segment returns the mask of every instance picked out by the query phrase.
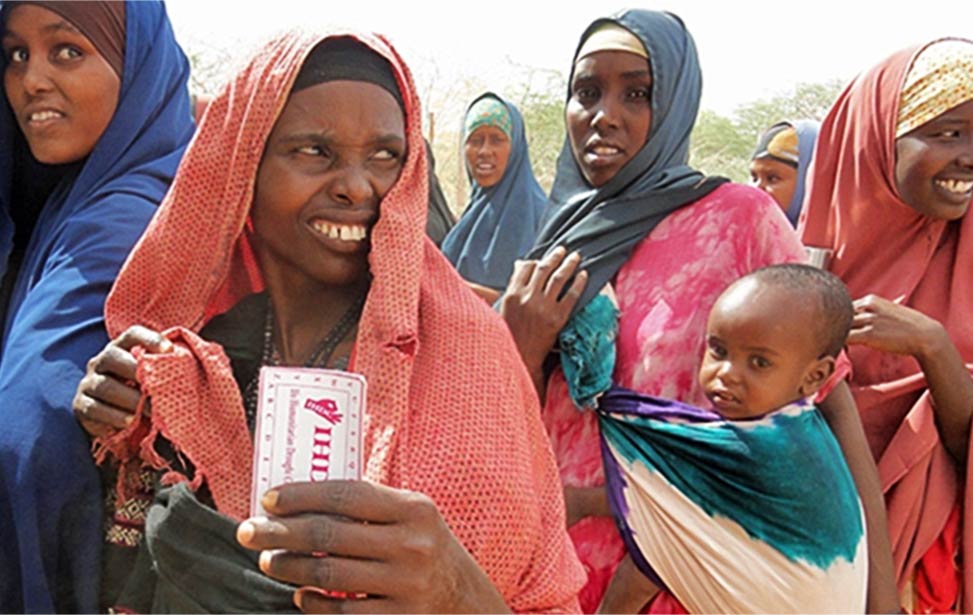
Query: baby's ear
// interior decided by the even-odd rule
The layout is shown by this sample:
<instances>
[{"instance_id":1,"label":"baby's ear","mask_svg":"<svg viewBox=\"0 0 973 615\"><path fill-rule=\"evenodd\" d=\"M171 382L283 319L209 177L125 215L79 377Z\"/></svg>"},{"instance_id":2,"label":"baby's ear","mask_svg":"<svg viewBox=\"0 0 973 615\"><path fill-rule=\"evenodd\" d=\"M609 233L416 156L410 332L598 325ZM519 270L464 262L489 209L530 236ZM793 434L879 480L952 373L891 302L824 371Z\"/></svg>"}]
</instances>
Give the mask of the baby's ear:
<instances>
[{"instance_id":1,"label":"baby's ear","mask_svg":"<svg viewBox=\"0 0 973 615\"><path fill-rule=\"evenodd\" d=\"M835 358L830 356L826 356L815 360L806 371L800 387L800 392L803 397L808 397L817 393L824 385L835 370L836 364Z\"/></svg>"}]
</instances>

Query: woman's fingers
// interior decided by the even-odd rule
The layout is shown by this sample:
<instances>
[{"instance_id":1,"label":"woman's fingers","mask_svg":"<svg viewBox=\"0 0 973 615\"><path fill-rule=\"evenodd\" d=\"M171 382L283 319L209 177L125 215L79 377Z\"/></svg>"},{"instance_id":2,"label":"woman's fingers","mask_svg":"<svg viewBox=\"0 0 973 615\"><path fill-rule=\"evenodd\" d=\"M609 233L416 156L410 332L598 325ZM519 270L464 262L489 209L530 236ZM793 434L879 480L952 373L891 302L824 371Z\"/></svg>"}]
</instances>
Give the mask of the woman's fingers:
<instances>
[{"instance_id":1,"label":"woman's fingers","mask_svg":"<svg viewBox=\"0 0 973 615\"><path fill-rule=\"evenodd\" d=\"M580 271L575 277L572 283L561 302L562 305L570 312L573 308L580 298L586 286L588 279L588 275L587 271Z\"/></svg>"},{"instance_id":2,"label":"woman's fingers","mask_svg":"<svg viewBox=\"0 0 973 615\"><path fill-rule=\"evenodd\" d=\"M76 417L85 424L85 428L91 435L100 436L113 429L123 429L129 425L133 419L133 413L110 406L90 397L81 397L76 400L74 407ZM95 425L100 425L108 429L101 429Z\"/></svg>"},{"instance_id":3,"label":"woman's fingers","mask_svg":"<svg viewBox=\"0 0 973 615\"><path fill-rule=\"evenodd\" d=\"M508 282L508 286L505 292L515 292L520 289L526 287L529 283L537 264L536 260L515 260L513 269L510 280Z\"/></svg>"},{"instance_id":4,"label":"woman's fingers","mask_svg":"<svg viewBox=\"0 0 973 615\"><path fill-rule=\"evenodd\" d=\"M136 359L127 349L120 347L114 342L110 342L102 351L88 362L86 378L95 374L104 375L112 375L122 380L129 381L134 381L136 377L137 363ZM88 382L89 387L92 382Z\"/></svg>"},{"instance_id":5,"label":"woman's fingers","mask_svg":"<svg viewBox=\"0 0 973 615\"><path fill-rule=\"evenodd\" d=\"M867 324L875 322L876 318L876 314L872 312L857 312L853 315L851 328L853 329L862 327Z\"/></svg>"},{"instance_id":6,"label":"woman's fingers","mask_svg":"<svg viewBox=\"0 0 973 615\"><path fill-rule=\"evenodd\" d=\"M136 383L137 361L130 349L140 346L150 352L163 353L173 350L172 343L157 332L140 326L133 326L107 344L105 348L88 362L85 375L79 383L72 405L75 415L89 434L98 437L106 435L114 430L125 428L131 421L141 399L141 393Z\"/></svg>"},{"instance_id":7,"label":"woman's fingers","mask_svg":"<svg viewBox=\"0 0 973 615\"><path fill-rule=\"evenodd\" d=\"M324 554L320 556L283 551L262 551L258 564L262 572L281 581L300 586L309 586L335 592L342 592L350 594L372 594L376 595L380 592L394 591L396 578L386 563L371 560L355 559Z\"/></svg>"},{"instance_id":8,"label":"woman's fingers","mask_svg":"<svg viewBox=\"0 0 973 615\"><path fill-rule=\"evenodd\" d=\"M239 542L248 549L259 550L283 549L305 553L322 552L360 558L372 558L383 550L391 541L401 538L393 526L375 523L366 524L327 514L302 514L291 517L251 518L240 524L237 533Z\"/></svg>"},{"instance_id":9,"label":"woman's fingers","mask_svg":"<svg viewBox=\"0 0 973 615\"><path fill-rule=\"evenodd\" d=\"M872 331L871 327L864 327L860 328L854 328L850 330L846 341L847 345L863 345L868 343L872 338Z\"/></svg>"},{"instance_id":10,"label":"woman's fingers","mask_svg":"<svg viewBox=\"0 0 973 615\"><path fill-rule=\"evenodd\" d=\"M533 295L541 295L547 287L549 278L560 265L565 258L567 253L565 248L558 246L538 262L534 268L530 279L527 285L528 288Z\"/></svg>"},{"instance_id":11,"label":"woman's fingers","mask_svg":"<svg viewBox=\"0 0 973 615\"><path fill-rule=\"evenodd\" d=\"M141 398L141 392L137 389L112 376L98 373L86 375L84 388L87 395L103 405L134 413Z\"/></svg>"},{"instance_id":12,"label":"woman's fingers","mask_svg":"<svg viewBox=\"0 0 973 615\"><path fill-rule=\"evenodd\" d=\"M279 486L267 492L261 503L270 515L286 516L308 513L317 513L343 516L349 519L374 523L391 523L404 520L427 504L435 509L428 497L421 494L364 481L346 480L332 480L316 483L297 483Z\"/></svg>"},{"instance_id":13,"label":"woman's fingers","mask_svg":"<svg viewBox=\"0 0 973 615\"><path fill-rule=\"evenodd\" d=\"M548 279L547 284L544 288L544 292L549 296L555 299L560 299L562 291L568 281L575 277L575 273L581 261L581 255L577 252L572 252L561 261Z\"/></svg>"},{"instance_id":14,"label":"woman's fingers","mask_svg":"<svg viewBox=\"0 0 973 615\"><path fill-rule=\"evenodd\" d=\"M166 353L172 351L172 342L165 338L162 334L158 332L139 325L134 325L126 330L117 338L113 341L113 345L117 346L125 350L129 350L136 346L142 346L147 352L158 353Z\"/></svg>"},{"instance_id":15,"label":"woman's fingers","mask_svg":"<svg viewBox=\"0 0 973 615\"><path fill-rule=\"evenodd\" d=\"M294 592L294 604L304 613L366 614L373 613L393 613L402 612L402 608L396 608L393 602L383 598L342 598L331 596L312 587L305 587Z\"/></svg>"}]
</instances>

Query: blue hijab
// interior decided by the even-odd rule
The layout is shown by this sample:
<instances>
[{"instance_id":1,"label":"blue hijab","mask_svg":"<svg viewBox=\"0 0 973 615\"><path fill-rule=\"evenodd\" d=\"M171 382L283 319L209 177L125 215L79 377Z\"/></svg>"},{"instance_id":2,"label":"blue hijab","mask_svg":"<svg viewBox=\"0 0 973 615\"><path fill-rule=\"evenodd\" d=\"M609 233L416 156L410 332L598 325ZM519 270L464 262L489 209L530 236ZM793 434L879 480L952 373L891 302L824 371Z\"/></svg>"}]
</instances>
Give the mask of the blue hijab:
<instances>
[{"instance_id":1,"label":"blue hijab","mask_svg":"<svg viewBox=\"0 0 973 615\"><path fill-rule=\"evenodd\" d=\"M490 97L497 99L505 106L512 120L511 151L504 174L500 181L490 188L484 188L474 181L467 163L467 173L473 189L466 211L444 240L441 251L467 281L498 290L505 288L512 272L514 261L526 254L534 243L540 220L548 202L532 171L522 115L514 105L489 91L472 102L470 108L483 98Z\"/></svg>"},{"instance_id":2,"label":"blue hijab","mask_svg":"<svg viewBox=\"0 0 973 615\"><path fill-rule=\"evenodd\" d=\"M79 170L56 187L41 209L5 313L0 366L0 547L0 612L93 612L97 611L103 523L101 486L87 438L72 415L72 400L87 363L108 341L103 322L103 302L122 264L164 196L193 130L187 86L189 63L177 43L163 5L157 2L126 2L126 40L118 106L109 125ZM6 272L13 234L10 212L13 182L27 180L9 176L13 167L11 137L19 133L4 96L0 118L0 244L0 272Z\"/></svg>"},{"instance_id":3,"label":"blue hijab","mask_svg":"<svg viewBox=\"0 0 973 615\"><path fill-rule=\"evenodd\" d=\"M788 219L796 227L802 209L805 191L805 182L808 168L812 159L815 145L820 126L820 122L813 120L797 120L789 123L794 127L798 137L798 170L796 187L786 213Z\"/></svg>"}]
</instances>

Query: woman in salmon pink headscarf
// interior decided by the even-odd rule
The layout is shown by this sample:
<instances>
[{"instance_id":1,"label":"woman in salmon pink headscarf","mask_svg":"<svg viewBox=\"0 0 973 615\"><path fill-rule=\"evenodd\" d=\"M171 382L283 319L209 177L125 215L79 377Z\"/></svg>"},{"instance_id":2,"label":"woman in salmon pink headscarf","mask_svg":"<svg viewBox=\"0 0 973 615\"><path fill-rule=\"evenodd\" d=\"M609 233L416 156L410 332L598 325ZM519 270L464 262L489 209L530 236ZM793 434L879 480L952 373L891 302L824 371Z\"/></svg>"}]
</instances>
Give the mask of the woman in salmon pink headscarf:
<instances>
[{"instance_id":1,"label":"woman in salmon pink headscarf","mask_svg":"<svg viewBox=\"0 0 973 615\"><path fill-rule=\"evenodd\" d=\"M385 612L576 611L581 572L565 530L562 498L531 382L498 315L476 297L426 235L428 173L419 102L408 68L386 40L374 34L323 36L291 32L268 43L211 103L168 195L113 287L106 306L107 330L117 338L90 365L74 407L87 424L132 412L102 444L120 468L119 494L135 496L132 482L143 480L144 527L132 565L103 580L115 596L107 604L137 612L279 612L287 610ZM368 389L363 429L363 481L294 482L256 493L270 517L249 518L259 367L275 365L348 370L366 377Z\"/></svg>"},{"instance_id":2,"label":"woman in salmon pink headscarf","mask_svg":"<svg viewBox=\"0 0 973 615\"><path fill-rule=\"evenodd\" d=\"M851 386L883 484L901 604L911 612L973 612L973 533L971 527L970 421L973 410L973 328L970 324L973 308L973 218L968 213L973 194L973 41L945 39L899 51L856 79L841 95L823 122L801 228L805 244L848 286L857 308L848 351L854 367Z\"/></svg>"}]
</instances>

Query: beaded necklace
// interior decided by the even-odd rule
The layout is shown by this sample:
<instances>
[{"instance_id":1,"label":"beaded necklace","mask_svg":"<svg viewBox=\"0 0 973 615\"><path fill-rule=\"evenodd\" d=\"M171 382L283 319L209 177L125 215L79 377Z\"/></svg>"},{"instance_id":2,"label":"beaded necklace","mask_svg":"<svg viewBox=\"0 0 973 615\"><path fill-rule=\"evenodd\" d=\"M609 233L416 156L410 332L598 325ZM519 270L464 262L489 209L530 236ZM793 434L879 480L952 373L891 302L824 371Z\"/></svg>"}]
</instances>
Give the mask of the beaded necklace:
<instances>
[{"instance_id":1,"label":"beaded necklace","mask_svg":"<svg viewBox=\"0 0 973 615\"><path fill-rule=\"evenodd\" d=\"M362 293L349 307L312 352L302 367L313 367L326 368L336 348L357 324L363 308L367 293ZM263 337L263 347L260 366L276 366L281 364L282 360L278 349L274 343L273 336L275 323L274 312L268 298ZM243 395L244 407L248 424L252 432L254 430L259 388L259 368L248 383ZM342 369L348 365L346 359L342 365L334 365L338 369Z\"/></svg>"}]
</instances>

